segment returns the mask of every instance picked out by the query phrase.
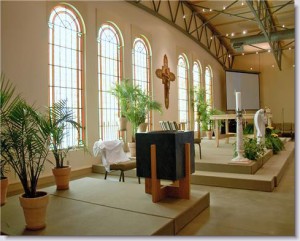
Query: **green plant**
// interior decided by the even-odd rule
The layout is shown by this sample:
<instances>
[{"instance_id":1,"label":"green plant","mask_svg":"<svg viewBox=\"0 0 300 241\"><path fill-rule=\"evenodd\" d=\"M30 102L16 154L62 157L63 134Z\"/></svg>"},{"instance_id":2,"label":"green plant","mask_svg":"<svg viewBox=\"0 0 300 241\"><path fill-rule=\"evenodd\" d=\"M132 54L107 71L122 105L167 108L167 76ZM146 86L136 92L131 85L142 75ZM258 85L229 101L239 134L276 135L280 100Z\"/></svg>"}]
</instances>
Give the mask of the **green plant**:
<instances>
[{"instance_id":1,"label":"green plant","mask_svg":"<svg viewBox=\"0 0 300 241\"><path fill-rule=\"evenodd\" d=\"M0 140L1 144L1 160L5 160L15 172L21 182L24 192L24 197L32 198L38 196L36 189L37 189L38 180L43 169L49 150L49 137L43 129L43 118L34 106L27 104L25 100L18 95L16 97L14 94L15 89L11 83L1 74L0 106L1 116L1 136Z\"/></svg>"},{"instance_id":2,"label":"green plant","mask_svg":"<svg viewBox=\"0 0 300 241\"><path fill-rule=\"evenodd\" d=\"M52 106L47 108L47 113L44 118L45 122L43 124L44 128L43 129L46 134L50 135L50 148L52 152L55 159L55 164L56 168L61 168L65 167L64 161L69 151L75 147L65 147L64 139L68 134L68 125L75 128L79 132L82 126L74 120L73 115L73 111L69 108L67 108L67 100L60 100L52 105ZM84 142L80 141L80 146L85 148Z\"/></svg>"},{"instance_id":3,"label":"green plant","mask_svg":"<svg viewBox=\"0 0 300 241\"><path fill-rule=\"evenodd\" d=\"M280 138L278 137L278 133L281 131L268 127L266 129L265 140L265 144L267 149L272 149L273 153L276 154L282 150L284 149L284 144Z\"/></svg>"},{"instance_id":4,"label":"green plant","mask_svg":"<svg viewBox=\"0 0 300 241\"><path fill-rule=\"evenodd\" d=\"M196 120L198 124L198 126L201 122L201 127L203 131L209 130L210 118L209 111L208 110L209 105L206 103L205 96L206 94L205 89L201 88L191 91L192 99L191 97L192 103L193 110L196 106L197 115L197 119Z\"/></svg>"},{"instance_id":5,"label":"green plant","mask_svg":"<svg viewBox=\"0 0 300 241\"><path fill-rule=\"evenodd\" d=\"M262 144L258 144L256 138L250 138L244 137L243 140L243 145L244 153L243 155L244 157L249 159L250 160L257 160L264 155L264 145ZM234 145L234 157L238 156L237 155L236 146L236 142L232 145Z\"/></svg>"},{"instance_id":6,"label":"green plant","mask_svg":"<svg viewBox=\"0 0 300 241\"><path fill-rule=\"evenodd\" d=\"M254 134L254 124L252 123L247 123L246 127L243 129L243 134L246 135Z\"/></svg>"},{"instance_id":7,"label":"green plant","mask_svg":"<svg viewBox=\"0 0 300 241\"><path fill-rule=\"evenodd\" d=\"M6 178L5 173L6 173L8 172L7 165L8 164L7 161L1 158L0 163L0 179L2 179Z\"/></svg>"},{"instance_id":8,"label":"green plant","mask_svg":"<svg viewBox=\"0 0 300 241\"><path fill-rule=\"evenodd\" d=\"M152 100L152 98L143 91L139 86L135 86L127 79L120 82L122 83L117 83L111 92L119 101L121 108L122 115L132 124L132 141L136 140L135 139L135 134L139 125L145 122L146 117L150 110L154 110L157 111L162 112L162 107L160 103L156 101Z\"/></svg>"}]
</instances>

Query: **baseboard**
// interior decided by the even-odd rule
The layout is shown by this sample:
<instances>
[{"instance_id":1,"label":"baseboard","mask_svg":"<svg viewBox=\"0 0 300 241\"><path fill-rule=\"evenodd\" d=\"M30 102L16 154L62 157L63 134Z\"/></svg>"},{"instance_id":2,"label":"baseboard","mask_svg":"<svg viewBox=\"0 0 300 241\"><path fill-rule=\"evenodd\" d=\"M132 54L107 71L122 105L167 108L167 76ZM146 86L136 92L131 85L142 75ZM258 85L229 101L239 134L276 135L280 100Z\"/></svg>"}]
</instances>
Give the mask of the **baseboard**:
<instances>
[{"instance_id":1,"label":"baseboard","mask_svg":"<svg viewBox=\"0 0 300 241\"><path fill-rule=\"evenodd\" d=\"M12 182L14 183L9 183L7 195L8 197L14 195L24 193L23 188L20 182ZM38 187L38 189L46 187L55 184L54 176L52 175L48 175L50 176L44 176L39 178ZM88 174L92 173L92 167L85 167L87 168L83 168L74 170L71 171L71 180L81 177Z\"/></svg>"}]
</instances>

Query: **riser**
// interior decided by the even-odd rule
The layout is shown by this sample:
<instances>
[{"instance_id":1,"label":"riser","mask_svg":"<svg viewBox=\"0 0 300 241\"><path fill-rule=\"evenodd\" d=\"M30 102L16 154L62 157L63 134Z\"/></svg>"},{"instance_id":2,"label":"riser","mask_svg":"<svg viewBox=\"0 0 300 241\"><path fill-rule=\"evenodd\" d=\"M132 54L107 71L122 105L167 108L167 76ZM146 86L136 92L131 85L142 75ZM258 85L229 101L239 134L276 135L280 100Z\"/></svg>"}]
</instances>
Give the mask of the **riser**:
<instances>
[{"instance_id":1,"label":"riser","mask_svg":"<svg viewBox=\"0 0 300 241\"><path fill-rule=\"evenodd\" d=\"M209 176L193 174L191 177L191 184L205 185L212 186L224 187L231 188L244 189L261 191L272 192L275 186L275 178L271 178L268 180L260 180L236 178L227 177L223 177Z\"/></svg>"},{"instance_id":2,"label":"riser","mask_svg":"<svg viewBox=\"0 0 300 241\"><path fill-rule=\"evenodd\" d=\"M247 174L254 174L273 156L273 152L269 150L268 150L263 157L249 165L237 165L228 163L216 163L202 162L196 161L195 164L195 169L199 171L220 172L230 173Z\"/></svg>"}]
</instances>

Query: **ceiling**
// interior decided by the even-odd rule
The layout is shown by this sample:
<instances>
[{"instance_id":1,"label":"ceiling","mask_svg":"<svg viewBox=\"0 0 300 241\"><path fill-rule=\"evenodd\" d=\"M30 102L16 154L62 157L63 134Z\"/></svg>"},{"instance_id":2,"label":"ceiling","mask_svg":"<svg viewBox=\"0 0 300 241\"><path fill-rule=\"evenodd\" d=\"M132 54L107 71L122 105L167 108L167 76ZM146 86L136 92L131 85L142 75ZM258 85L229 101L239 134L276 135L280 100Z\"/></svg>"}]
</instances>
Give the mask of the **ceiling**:
<instances>
[{"instance_id":1,"label":"ceiling","mask_svg":"<svg viewBox=\"0 0 300 241\"><path fill-rule=\"evenodd\" d=\"M281 70L281 58L283 50L293 50L295 46L295 11L294 0L199 0L126 0L161 19L181 31L195 41L216 59L225 68L232 68L235 56L253 54L258 54L261 52L268 52L272 53L279 69Z\"/></svg>"},{"instance_id":2,"label":"ceiling","mask_svg":"<svg viewBox=\"0 0 300 241\"><path fill-rule=\"evenodd\" d=\"M203 0L205 1L188 0L187 2L197 13L202 15L205 19L207 24L211 25L215 30L215 34L223 39L231 49L233 55L238 55L250 53L254 53L264 51L268 51L270 47L268 40L265 36L263 30L277 37L276 39L280 38L280 48L285 49L294 48L295 39L294 35L295 21L295 10L294 1L281 1L277 0L269 1L255 1L251 9L251 1L240 0L238 1L221 1ZM264 19L271 19L271 24L263 27ZM263 2L266 4L261 6L261 12L258 11L258 3ZM265 14L261 14L264 10L269 13ZM240 45L241 43L244 43L241 48ZM236 42L235 46L232 45ZM274 34L279 32L279 34Z\"/></svg>"}]
</instances>

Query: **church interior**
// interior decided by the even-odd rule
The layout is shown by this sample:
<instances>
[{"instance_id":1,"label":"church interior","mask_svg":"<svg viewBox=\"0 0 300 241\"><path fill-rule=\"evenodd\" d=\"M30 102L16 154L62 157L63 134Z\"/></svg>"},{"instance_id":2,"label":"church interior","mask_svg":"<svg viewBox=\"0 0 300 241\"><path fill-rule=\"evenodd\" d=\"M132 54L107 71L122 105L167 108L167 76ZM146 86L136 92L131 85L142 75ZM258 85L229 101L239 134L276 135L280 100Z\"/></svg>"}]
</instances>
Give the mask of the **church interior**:
<instances>
[{"instance_id":1,"label":"church interior","mask_svg":"<svg viewBox=\"0 0 300 241\"><path fill-rule=\"evenodd\" d=\"M222 1L206 0L127 0L103 1L1 1L1 189L6 179L6 190L1 192L1 235L9 237L24 236L78 236L91 237L124 236L245 237L296 237L297 226L295 150L296 122L295 112L296 74L295 26L296 18L294 0L226 0ZM32 224L37 218L25 218L25 204L20 201L39 198L42 192L47 194L45 217L41 224ZM68 184L59 184L55 171L68 168ZM24 113L24 120L13 112L21 102L29 108ZM18 140L12 135L18 131L22 131ZM124 126L118 121L127 120ZM133 142L134 154L130 150Z\"/></svg>"}]
</instances>

